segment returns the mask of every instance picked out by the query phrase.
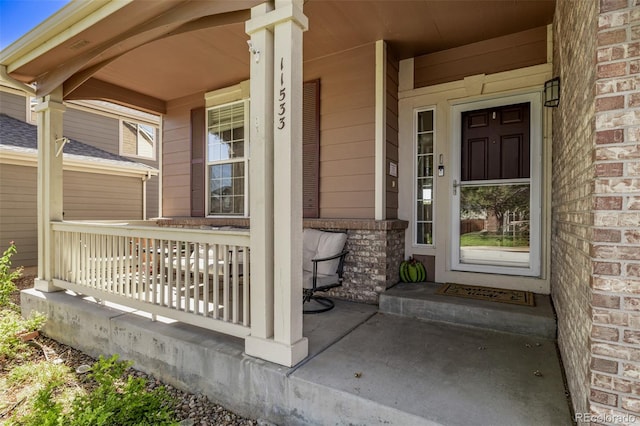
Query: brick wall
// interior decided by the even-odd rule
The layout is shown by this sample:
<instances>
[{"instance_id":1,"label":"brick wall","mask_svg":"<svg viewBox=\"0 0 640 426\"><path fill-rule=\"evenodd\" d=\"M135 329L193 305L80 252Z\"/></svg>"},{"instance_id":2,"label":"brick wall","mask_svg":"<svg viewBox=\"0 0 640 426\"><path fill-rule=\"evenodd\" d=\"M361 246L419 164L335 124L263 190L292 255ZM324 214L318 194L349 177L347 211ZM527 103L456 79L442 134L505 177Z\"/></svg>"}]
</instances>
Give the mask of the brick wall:
<instances>
[{"instance_id":1,"label":"brick wall","mask_svg":"<svg viewBox=\"0 0 640 426\"><path fill-rule=\"evenodd\" d=\"M640 94L640 0L600 0L600 2L558 2L554 26L554 65L563 82L562 105L554 116L553 235L552 293L558 314L559 342L576 413L591 413L596 424L640 424Z\"/></svg>"},{"instance_id":2,"label":"brick wall","mask_svg":"<svg viewBox=\"0 0 640 426\"><path fill-rule=\"evenodd\" d=\"M595 77L594 61L596 42L597 3L593 1L557 1L554 22L554 74L561 77L561 102L559 108L553 111L552 240L551 284L552 294L558 317L558 341L575 410L579 413L589 412L590 351L591 313L591 261L589 251L591 219L591 196L593 180L592 154L595 137L593 123L595 103L594 97Z\"/></svg>"},{"instance_id":3,"label":"brick wall","mask_svg":"<svg viewBox=\"0 0 640 426\"><path fill-rule=\"evenodd\" d=\"M590 397L592 413L600 416L635 415L640 424L640 273L640 158L640 29L640 0L601 0L598 21L595 99L595 131L593 203L593 223L590 252L592 258L593 324L591 333L592 367Z\"/></svg>"},{"instance_id":4,"label":"brick wall","mask_svg":"<svg viewBox=\"0 0 640 426\"><path fill-rule=\"evenodd\" d=\"M364 219L304 219L304 228L311 228L347 232L346 249L350 251L345 260L343 286L330 291L328 295L354 301L377 304L379 294L399 281L399 267L404 257L405 230L408 222L400 220L388 220L380 221Z\"/></svg>"}]
</instances>

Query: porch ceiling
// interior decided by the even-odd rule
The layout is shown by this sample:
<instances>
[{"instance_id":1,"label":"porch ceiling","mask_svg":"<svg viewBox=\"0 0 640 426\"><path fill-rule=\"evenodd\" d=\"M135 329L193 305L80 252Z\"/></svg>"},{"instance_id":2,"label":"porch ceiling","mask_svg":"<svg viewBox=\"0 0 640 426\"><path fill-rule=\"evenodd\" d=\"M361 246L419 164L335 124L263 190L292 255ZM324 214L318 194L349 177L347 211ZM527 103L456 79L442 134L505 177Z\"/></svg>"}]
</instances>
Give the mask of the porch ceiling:
<instances>
[{"instance_id":1,"label":"porch ceiling","mask_svg":"<svg viewBox=\"0 0 640 426\"><path fill-rule=\"evenodd\" d=\"M12 46L0 55L0 60L13 78L30 83L38 81L38 92L43 93L64 81L66 98L91 98L93 90L105 99L104 92L118 87L126 89L120 99L133 99L141 93L148 100L146 109L159 110L164 102L190 94L227 86L249 77L249 63L244 22L249 16L248 8L261 2L257 0L188 1L174 0L159 2L135 0L72 36L36 55L13 55ZM306 0L304 13L309 17L309 30L304 37L305 62L385 38L397 59L423 55L552 23L556 0L486 0L454 1L428 0L376 0L370 1Z\"/></svg>"}]
</instances>

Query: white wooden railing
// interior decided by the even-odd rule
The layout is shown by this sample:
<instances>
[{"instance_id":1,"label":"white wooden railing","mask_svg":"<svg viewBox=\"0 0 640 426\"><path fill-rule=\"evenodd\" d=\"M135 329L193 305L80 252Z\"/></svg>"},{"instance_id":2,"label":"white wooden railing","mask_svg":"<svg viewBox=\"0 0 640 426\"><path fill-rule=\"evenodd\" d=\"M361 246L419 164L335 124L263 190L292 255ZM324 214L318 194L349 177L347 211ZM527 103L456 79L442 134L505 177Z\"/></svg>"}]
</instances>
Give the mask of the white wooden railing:
<instances>
[{"instance_id":1,"label":"white wooden railing","mask_svg":"<svg viewBox=\"0 0 640 426\"><path fill-rule=\"evenodd\" d=\"M53 265L55 285L79 293L147 312L232 335L242 337L250 335L249 246L249 230L200 230L159 227L138 221L129 223L115 222L52 222L55 258Z\"/></svg>"}]
</instances>

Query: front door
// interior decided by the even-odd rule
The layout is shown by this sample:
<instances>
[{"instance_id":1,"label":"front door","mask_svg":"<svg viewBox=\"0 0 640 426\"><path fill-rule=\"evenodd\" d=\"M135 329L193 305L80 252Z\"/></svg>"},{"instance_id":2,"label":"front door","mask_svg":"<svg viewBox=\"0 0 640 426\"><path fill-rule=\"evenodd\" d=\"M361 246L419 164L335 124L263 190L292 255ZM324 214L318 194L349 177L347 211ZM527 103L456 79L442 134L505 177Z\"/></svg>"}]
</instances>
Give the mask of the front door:
<instances>
[{"instance_id":1,"label":"front door","mask_svg":"<svg viewBox=\"0 0 640 426\"><path fill-rule=\"evenodd\" d=\"M539 263L531 249L533 243L537 244L539 221L532 221L532 210L538 211L537 190L532 191L532 167L538 167L532 161L531 102L522 102L512 104L491 106L487 108L464 110L459 111L460 136L456 159L460 162L458 172L454 178L453 192L454 208L452 270L520 275L537 275Z\"/></svg>"}]
</instances>

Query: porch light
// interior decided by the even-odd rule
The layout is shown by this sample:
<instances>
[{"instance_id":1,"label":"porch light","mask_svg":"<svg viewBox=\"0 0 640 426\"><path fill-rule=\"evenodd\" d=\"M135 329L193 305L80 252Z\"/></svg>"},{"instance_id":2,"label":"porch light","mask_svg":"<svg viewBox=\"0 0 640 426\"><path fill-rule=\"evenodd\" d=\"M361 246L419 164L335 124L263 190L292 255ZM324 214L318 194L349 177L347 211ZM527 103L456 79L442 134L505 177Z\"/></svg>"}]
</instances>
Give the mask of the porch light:
<instances>
[{"instance_id":1,"label":"porch light","mask_svg":"<svg viewBox=\"0 0 640 426\"><path fill-rule=\"evenodd\" d=\"M544 87L544 107L556 107L559 105L560 97L560 77L556 77L552 79L545 82Z\"/></svg>"}]
</instances>

